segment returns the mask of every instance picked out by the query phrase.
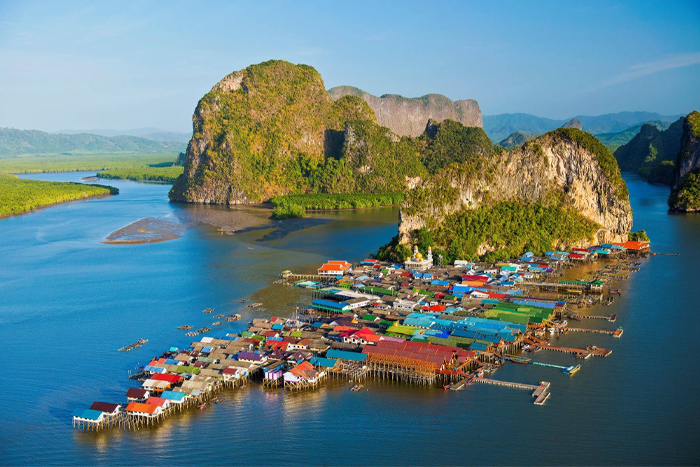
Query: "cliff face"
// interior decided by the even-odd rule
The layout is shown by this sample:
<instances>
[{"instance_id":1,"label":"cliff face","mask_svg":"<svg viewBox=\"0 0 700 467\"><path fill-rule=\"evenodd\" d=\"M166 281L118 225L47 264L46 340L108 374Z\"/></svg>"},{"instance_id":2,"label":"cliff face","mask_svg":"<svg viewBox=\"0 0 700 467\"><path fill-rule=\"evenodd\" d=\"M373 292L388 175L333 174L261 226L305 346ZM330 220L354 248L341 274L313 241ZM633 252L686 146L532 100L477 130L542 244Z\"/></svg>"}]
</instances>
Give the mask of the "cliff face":
<instances>
[{"instance_id":1,"label":"cliff face","mask_svg":"<svg viewBox=\"0 0 700 467\"><path fill-rule=\"evenodd\" d=\"M676 183L679 183L681 179L693 171L700 168L700 112L694 111L685 118L683 125L683 132L681 140L681 145L676 164Z\"/></svg>"},{"instance_id":2,"label":"cliff face","mask_svg":"<svg viewBox=\"0 0 700 467\"><path fill-rule=\"evenodd\" d=\"M682 212L700 212L700 112L694 111L685 118L681 146L676 163L675 184L669 197L668 203L671 211Z\"/></svg>"},{"instance_id":3,"label":"cliff face","mask_svg":"<svg viewBox=\"0 0 700 467\"><path fill-rule=\"evenodd\" d=\"M592 242L625 241L632 226L632 214L627 191L617 166L609 151L588 134L574 129L561 129L544 135L514 150L497 152L492 158L475 158L460 165L448 167L409 192L402 207L399 231L402 242L409 242L412 232L423 227L433 230L439 228L445 218L462 210L471 210L505 201L515 200L521 202L563 207L577 212L599 225ZM480 253L489 248L485 245L480 245Z\"/></svg>"},{"instance_id":4,"label":"cliff face","mask_svg":"<svg viewBox=\"0 0 700 467\"><path fill-rule=\"evenodd\" d=\"M360 99L351 96L334 102L327 94L323 81L317 71L307 65L295 65L282 61L268 61L230 74L220 81L199 102L193 116L193 136L187 148L184 173L177 181L169 195L171 200L198 203L225 204L229 205L261 202L277 195L301 191L308 188L307 172L325 161L327 155L337 155L342 147L346 121L360 120L376 121L371 109Z\"/></svg>"},{"instance_id":5,"label":"cliff face","mask_svg":"<svg viewBox=\"0 0 700 467\"><path fill-rule=\"evenodd\" d=\"M448 119L459 122L468 127L483 127L482 116L478 104L475 100L463 100L453 101L441 94L430 94L417 98L408 98L398 95L389 94L378 97L351 86L339 86L328 90L329 95L335 100L348 95L359 97L369 104L376 116L379 124L388 128L398 135L416 137L422 134L428 121L432 119L439 122Z\"/></svg>"}]
</instances>

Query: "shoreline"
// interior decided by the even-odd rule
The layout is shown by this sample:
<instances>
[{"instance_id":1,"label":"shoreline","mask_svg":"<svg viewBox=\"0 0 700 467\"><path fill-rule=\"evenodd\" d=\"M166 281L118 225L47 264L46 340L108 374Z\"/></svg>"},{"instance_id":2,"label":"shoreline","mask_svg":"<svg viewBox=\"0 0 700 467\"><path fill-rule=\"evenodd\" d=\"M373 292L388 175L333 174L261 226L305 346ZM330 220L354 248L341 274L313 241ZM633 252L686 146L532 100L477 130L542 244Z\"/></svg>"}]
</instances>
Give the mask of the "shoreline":
<instances>
[{"instance_id":1,"label":"shoreline","mask_svg":"<svg viewBox=\"0 0 700 467\"><path fill-rule=\"evenodd\" d=\"M29 210L23 212L10 214L0 215L0 220L12 217L18 216L22 216L28 214L41 212L43 210L47 208L54 207L64 204L86 201L90 200L106 198L116 196L116 194L101 194L99 195L93 195L86 197L76 198L71 200L61 201L57 202L36 207Z\"/></svg>"}]
</instances>

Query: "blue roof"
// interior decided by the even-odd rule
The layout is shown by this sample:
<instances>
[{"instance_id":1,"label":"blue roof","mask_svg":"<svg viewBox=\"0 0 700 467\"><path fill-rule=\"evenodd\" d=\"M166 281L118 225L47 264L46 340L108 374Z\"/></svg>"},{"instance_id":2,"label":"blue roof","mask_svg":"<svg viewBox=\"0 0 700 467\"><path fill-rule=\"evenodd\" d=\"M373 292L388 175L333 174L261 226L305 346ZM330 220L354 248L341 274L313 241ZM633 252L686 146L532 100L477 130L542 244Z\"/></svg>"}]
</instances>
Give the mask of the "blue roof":
<instances>
[{"instance_id":1,"label":"blue roof","mask_svg":"<svg viewBox=\"0 0 700 467\"><path fill-rule=\"evenodd\" d=\"M470 345L470 349L480 351L484 351L487 349L487 345L482 343L476 342L475 342Z\"/></svg>"},{"instance_id":2,"label":"blue roof","mask_svg":"<svg viewBox=\"0 0 700 467\"><path fill-rule=\"evenodd\" d=\"M97 410L89 409L79 409L73 412L74 417L98 421L103 412Z\"/></svg>"},{"instance_id":3,"label":"blue roof","mask_svg":"<svg viewBox=\"0 0 700 467\"><path fill-rule=\"evenodd\" d=\"M272 324L272 329L275 330L281 330L283 329L283 325L281 324L274 324L273 326Z\"/></svg>"},{"instance_id":4,"label":"blue roof","mask_svg":"<svg viewBox=\"0 0 700 467\"><path fill-rule=\"evenodd\" d=\"M329 368L331 368L336 365L337 359L320 357L314 356L309 361L312 365L322 367Z\"/></svg>"},{"instance_id":5,"label":"blue roof","mask_svg":"<svg viewBox=\"0 0 700 467\"><path fill-rule=\"evenodd\" d=\"M316 305L318 306L322 306L331 308L342 309L348 306L348 302L337 302L329 300L323 299L314 299L311 303L312 306Z\"/></svg>"},{"instance_id":6,"label":"blue roof","mask_svg":"<svg viewBox=\"0 0 700 467\"><path fill-rule=\"evenodd\" d=\"M361 361L365 361L367 356L366 354L362 353L345 351L341 350L332 349L327 351L326 357L331 358L345 360Z\"/></svg>"},{"instance_id":7,"label":"blue roof","mask_svg":"<svg viewBox=\"0 0 700 467\"><path fill-rule=\"evenodd\" d=\"M167 390L162 392L161 397L165 399L177 401L183 401L186 395L184 392L178 392Z\"/></svg>"}]
</instances>

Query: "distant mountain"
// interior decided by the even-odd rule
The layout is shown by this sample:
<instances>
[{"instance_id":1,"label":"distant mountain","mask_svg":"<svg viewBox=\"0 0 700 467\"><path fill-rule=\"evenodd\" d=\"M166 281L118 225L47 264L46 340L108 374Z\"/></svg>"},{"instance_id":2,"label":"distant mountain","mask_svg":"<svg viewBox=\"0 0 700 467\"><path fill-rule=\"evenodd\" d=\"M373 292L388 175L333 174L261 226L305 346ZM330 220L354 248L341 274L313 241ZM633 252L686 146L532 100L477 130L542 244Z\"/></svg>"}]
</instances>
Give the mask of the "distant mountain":
<instances>
[{"instance_id":1,"label":"distant mountain","mask_svg":"<svg viewBox=\"0 0 700 467\"><path fill-rule=\"evenodd\" d=\"M648 124L656 127L660 131L666 130L673 122L667 121L663 121L654 120L632 126L620 132L607 133L603 133L595 135L597 139L603 143L611 152L615 152L618 148L632 140L640 131L642 126Z\"/></svg>"},{"instance_id":2,"label":"distant mountain","mask_svg":"<svg viewBox=\"0 0 700 467\"><path fill-rule=\"evenodd\" d=\"M562 128L575 128L580 130L584 129L582 127L582 123L579 119L575 118L574 118L562 125Z\"/></svg>"},{"instance_id":3,"label":"distant mountain","mask_svg":"<svg viewBox=\"0 0 700 467\"><path fill-rule=\"evenodd\" d=\"M126 130L102 129L78 130L62 130L52 134L93 134L107 137L124 136L133 136L156 141L164 141L188 143L191 137L191 132L187 132L169 131L151 127L152 128L142 128Z\"/></svg>"},{"instance_id":4,"label":"distant mountain","mask_svg":"<svg viewBox=\"0 0 700 467\"><path fill-rule=\"evenodd\" d=\"M529 134L521 132L515 132L510 135L505 139L499 142L497 145L509 150L521 146L525 143L534 139L538 137L538 134L534 133Z\"/></svg>"},{"instance_id":5,"label":"distant mountain","mask_svg":"<svg viewBox=\"0 0 700 467\"><path fill-rule=\"evenodd\" d=\"M684 115L664 115L653 112L637 111L639 112L624 112L614 113L597 116L589 116L579 115L566 119L561 120L545 118L523 113L492 115L483 115L483 127L490 139L495 142L500 141L515 132L532 133L542 134L560 127L570 120L575 119L579 120L584 131L595 135L603 133L621 132L632 126L649 121L674 121Z\"/></svg>"},{"instance_id":6,"label":"distant mountain","mask_svg":"<svg viewBox=\"0 0 700 467\"><path fill-rule=\"evenodd\" d=\"M483 115L483 127L488 136L494 143L502 140L514 133L521 132L527 134L543 134L559 127L567 121L565 120L556 120L523 113L515 113L511 114L489 115Z\"/></svg>"},{"instance_id":7,"label":"distant mountain","mask_svg":"<svg viewBox=\"0 0 700 467\"><path fill-rule=\"evenodd\" d=\"M681 139L683 135L683 128L686 118L680 118L661 132L655 125L649 124L642 125L638 134L633 137L629 142L621 146L615 151L614 155L617 160L621 170L640 173L647 181L672 185L675 180L675 170L676 160L681 147Z\"/></svg>"},{"instance_id":8,"label":"distant mountain","mask_svg":"<svg viewBox=\"0 0 700 467\"><path fill-rule=\"evenodd\" d=\"M121 152L154 153L179 152L184 151L186 144L182 142L156 141L134 136L121 136L107 137L99 135L82 133L78 134L53 134L35 130L20 130L8 128L0 128L0 156L13 156L25 154L50 154L82 152L106 152L110 153Z\"/></svg>"}]
</instances>

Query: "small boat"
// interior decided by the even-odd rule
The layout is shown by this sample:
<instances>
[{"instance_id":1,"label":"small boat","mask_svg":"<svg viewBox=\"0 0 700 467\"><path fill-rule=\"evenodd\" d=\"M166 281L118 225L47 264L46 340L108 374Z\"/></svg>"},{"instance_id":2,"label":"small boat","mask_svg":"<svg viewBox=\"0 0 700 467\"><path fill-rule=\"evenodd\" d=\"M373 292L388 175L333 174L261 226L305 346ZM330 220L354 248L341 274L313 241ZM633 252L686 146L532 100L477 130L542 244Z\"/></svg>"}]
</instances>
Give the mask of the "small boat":
<instances>
[{"instance_id":1,"label":"small boat","mask_svg":"<svg viewBox=\"0 0 700 467\"><path fill-rule=\"evenodd\" d=\"M442 386L444 387L444 390L449 390L452 386L452 384L450 384Z\"/></svg>"},{"instance_id":2,"label":"small boat","mask_svg":"<svg viewBox=\"0 0 700 467\"><path fill-rule=\"evenodd\" d=\"M579 370L580 372L581 367L580 365L576 365L574 366L568 367L568 368L564 370L564 373L570 375L568 376L572 376L575 375Z\"/></svg>"},{"instance_id":3,"label":"small boat","mask_svg":"<svg viewBox=\"0 0 700 467\"><path fill-rule=\"evenodd\" d=\"M355 384L351 389L352 391L357 392L361 390L364 386L363 385L359 385Z\"/></svg>"},{"instance_id":4,"label":"small boat","mask_svg":"<svg viewBox=\"0 0 700 467\"><path fill-rule=\"evenodd\" d=\"M245 303L249 300L247 299L241 299L237 302L241 303Z\"/></svg>"},{"instance_id":5,"label":"small boat","mask_svg":"<svg viewBox=\"0 0 700 467\"><path fill-rule=\"evenodd\" d=\"M200 404L197 406L199 410L203 410L209 407L210 405L209 403L205 402L201 404Z\"/></svg>"},{"instance_id":6,"label":"small boat","mask_svg":"<svg viewBox=\"0 0 700 467\"><path fill-rule=\"evenodd\" d=\"M218 404L223 401L221 399L217 397L218 398L216 398L212 401L214 404Z\"/></svg>"},{"instance_id":7,"label":"small boat","mask_svg":"<svg viewBox=\"0 0 700 467\"><path fill-rule=\"evenodd\" d=\"M215 322L211 325L219 326L223 324L221 321L216 321L218 322Z\"/></svg>"},{"instance_id":8,"label":"small boat","mask_svg":"<svg viewBox=\"0 0 700 467\"><path fill-rule=\"evenodd\" d=\"M215 310L212 308L207 308L203 310L203 313L211 313Z\"/></svg>"},{"instance_id":9,"label":"small boat","mask_svg":"<svg viewBox=\"0 0 700 467\"><path fill-rule=\"evenodd\" d=\"M183 330L187 330L192 329L192 326L188 325L184 325L182 326L178 326L177 329Z\"/></svg>"},{"instance_id":10,"label":"small boat","mask_svg":"<svg viewBox=\"0 0 700 467\"><path fill-rule=\"evenodd\" d=\"M218 314L213 316L218 319L223 318L224 318L224 315L222 314Z\"/></svg>"}]
</instances>

